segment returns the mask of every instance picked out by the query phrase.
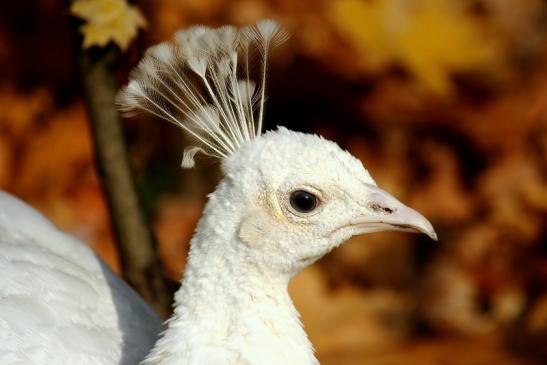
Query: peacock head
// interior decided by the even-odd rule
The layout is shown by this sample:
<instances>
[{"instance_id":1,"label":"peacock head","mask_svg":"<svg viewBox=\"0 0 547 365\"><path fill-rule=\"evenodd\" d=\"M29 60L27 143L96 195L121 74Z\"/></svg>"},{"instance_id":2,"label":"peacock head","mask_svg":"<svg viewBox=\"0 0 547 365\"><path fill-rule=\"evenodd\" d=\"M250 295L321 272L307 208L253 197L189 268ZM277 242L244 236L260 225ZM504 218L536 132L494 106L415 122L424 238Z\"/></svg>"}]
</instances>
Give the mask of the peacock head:
<instances>
[{"instance_id":1,"label":"peacock head","mask_svg":"<svg viewBox=\"0 0 547 365\"><path fill-rule=\"evenodd\" d=\"M274 21L267 20L239 29L229 26L213 29L200 26L177 32L174 41L160 44L149 49L118 98L122 111L129 115L144 112L176 124L196 140L196 144L185 149L182 166L188 169L194 165L194 156L199 152L220 159L233 199L244 206L243 213L237 219L238 235L246 251L244 256L274 270L295 273L316 260L354 235L387 230L422 232L436 239L432 226L422 215L406 206L378 187L360 161L333 143L316 136L293 132L283 128L261 134L265 98L266 62L270 49L287 39L288 35ZM247 63L258 55L261 59L257 86L251 74L258 69Z\"/></svg>"},{"instance_id":2,"label":"peacock head","mask_svg":"<svg viewBox=\"0 0 547 365\"><path fill-rule=\"evenodd\" d=\"M230 186L239 191L235 196L245 201L243 211L248 212L241 217L238 233L241 240L255 255L246 255L257 260L263 259L262 264L277 270L295 273L312 263L354 235L388 230L422 232L436 240L436 233L429 221L418 212L406 206L384 190L380 189L360 161L335 143L314 135L294 132L282 127L274 131L270 131L246 144L239 150L224 160L222 166Z\"/></svg>"}]
</instances>

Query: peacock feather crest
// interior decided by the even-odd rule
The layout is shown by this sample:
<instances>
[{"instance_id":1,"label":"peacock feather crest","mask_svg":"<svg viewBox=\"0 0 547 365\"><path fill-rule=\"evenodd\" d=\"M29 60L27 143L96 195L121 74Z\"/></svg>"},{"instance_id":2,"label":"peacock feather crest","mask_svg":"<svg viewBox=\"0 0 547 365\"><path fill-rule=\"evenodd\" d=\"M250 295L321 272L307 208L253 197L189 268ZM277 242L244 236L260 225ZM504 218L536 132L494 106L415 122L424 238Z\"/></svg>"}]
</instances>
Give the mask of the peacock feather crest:
<instances>
[{"instance_id":1,"label":"peacock feather crest","mask_svg":"<svg viewBox=\"0 0 547 365\"><path fill-rule=\"evenodd\" d=\"M156 45L148 49L143 58L130 75L129 83L118 94L117 101L124 115L129 117L144 113L163 119L180 127L195 140L196 144L186 147L181 166L188 169L194 166L194 156L199 152L221 159L228 156L246 142L260 135L262 130L264 110L267 67L267 61L270 49L286 41L290 35L273 20L263 20L254 25L241 28L226 26L215 29L203 26L196 26L176 32L174 40Z\"/></svg>"}]
</instances>

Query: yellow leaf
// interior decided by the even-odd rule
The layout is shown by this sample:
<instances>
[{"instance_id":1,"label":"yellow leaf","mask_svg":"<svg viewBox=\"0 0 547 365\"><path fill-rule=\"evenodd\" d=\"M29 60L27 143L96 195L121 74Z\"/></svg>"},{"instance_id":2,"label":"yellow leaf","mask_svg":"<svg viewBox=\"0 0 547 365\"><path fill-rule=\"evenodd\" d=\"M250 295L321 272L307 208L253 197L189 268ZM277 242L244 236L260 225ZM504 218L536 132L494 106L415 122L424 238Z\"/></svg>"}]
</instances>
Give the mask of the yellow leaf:
<instances>
[{"instance_id":1,"label":"yellow leaf","mask_svg":"<svg viewBox=\"0 0 547 365\"><path fill-rule=\"evenodd\" d=\"M431 91L441 94L449 93L452 87L451 78L454 72L468 71L498 63L502 58L500 45L494 39L489 39L477 20L468 15L460 3L447 0L338 0L332 4L331 18L341 34L345 37L365 61L370 69L377 71L390 63L397 62L403 66Z\"/></svg>"},{"instance_id":2,"label":"yellow leaf","mask_svg":"<svg viewBox=\"0 0 547 365\"><path fill-rule=\"evenodd\" d=\"M127 49L130 43L136 36L139 29L146 26L146 21L144 17L138 9L130 5L124 0L75 0L70 8L72 14L85 20L86 22L80 29L84 37L83 47L88 48L92 46L104 47L111 41L118 45L123 50Z\"/></svg>"}]
</instances>

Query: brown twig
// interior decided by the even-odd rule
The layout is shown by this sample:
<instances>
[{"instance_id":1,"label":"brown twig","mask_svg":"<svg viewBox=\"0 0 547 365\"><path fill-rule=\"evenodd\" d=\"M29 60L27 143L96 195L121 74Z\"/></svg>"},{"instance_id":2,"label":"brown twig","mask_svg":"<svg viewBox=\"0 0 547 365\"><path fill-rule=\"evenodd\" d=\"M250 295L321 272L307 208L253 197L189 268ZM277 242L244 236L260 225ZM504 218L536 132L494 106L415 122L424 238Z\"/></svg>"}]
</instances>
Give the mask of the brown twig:
<instances>
[{"instance_id":1,"label":"brown twig","mask_svg":"<svg viewBox=\"0 0 547 365\"><path fill-rule=\"evenodd\" d=\"M166 284L156 252L152 234L139 203L126 150L121 119L115 106L115 96L119 86L115 76L114 68L119 58L119 52L114 45L108 47L80 51L80 69L88 113L93 133L97 162L102 181L103 188L107 198L111 214L111 219L117 239L121 256L124 277L162 317L166 317L170 312L171 297Z\"/></svg>"}]
</instances>

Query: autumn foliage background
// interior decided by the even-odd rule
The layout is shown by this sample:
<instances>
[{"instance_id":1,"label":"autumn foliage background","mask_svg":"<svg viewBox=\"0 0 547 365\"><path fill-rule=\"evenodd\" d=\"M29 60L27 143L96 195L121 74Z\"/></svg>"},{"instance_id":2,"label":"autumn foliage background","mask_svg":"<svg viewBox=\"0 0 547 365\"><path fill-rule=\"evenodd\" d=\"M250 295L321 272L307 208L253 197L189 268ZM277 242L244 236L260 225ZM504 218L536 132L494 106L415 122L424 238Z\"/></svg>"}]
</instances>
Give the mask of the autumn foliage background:
<instances>
[{"instance_id":1,"label":"autumn foliage background","mask_svg":"<svg viewBox=\"0 0 547 365\"><path fill-rule=\"evenodd\" d=\"M547 2L540 0L145 0L133 2L146 17L133 14L130 20L147 27L134 42L123 43L126 22L112 22L95 30L121 35L117 42L125 47L118 75L121 84L148 45L168 39L176 29L197 23L215 26L229 23L243 26L266 16L278 20L292 33L291 41L275 52L270 70L267 128L280 124L296 130L321 133L361 158L379 185L428 217L436 227L441 241L436 244L418 235L386 233L357 237L297 277L290 289L322 364L546 364L547 351ZM31 203L62 228L94 248L116 271L121 268L94 160L94 154L77 69L76 55L81 45L78 21L71 16L67 2L56 0L27 0L0 4L0 187ZM128 120L124 126L139 190L159 243L159 253L166 275L177 281L184 265L189 240L205 201L220 175L214 162L200 160L196 169L183 172L179 167L184 138L175 128L160 121ZM99 41L105 34L91 32Z\"/></svg>"}]
</instances>

